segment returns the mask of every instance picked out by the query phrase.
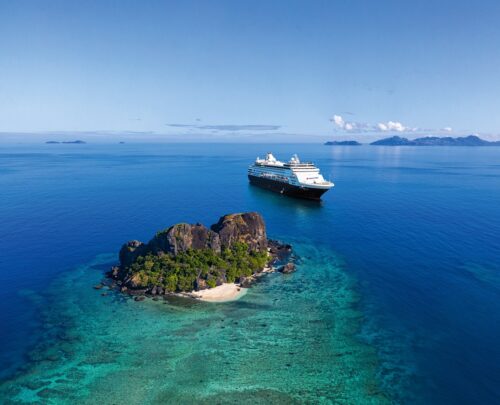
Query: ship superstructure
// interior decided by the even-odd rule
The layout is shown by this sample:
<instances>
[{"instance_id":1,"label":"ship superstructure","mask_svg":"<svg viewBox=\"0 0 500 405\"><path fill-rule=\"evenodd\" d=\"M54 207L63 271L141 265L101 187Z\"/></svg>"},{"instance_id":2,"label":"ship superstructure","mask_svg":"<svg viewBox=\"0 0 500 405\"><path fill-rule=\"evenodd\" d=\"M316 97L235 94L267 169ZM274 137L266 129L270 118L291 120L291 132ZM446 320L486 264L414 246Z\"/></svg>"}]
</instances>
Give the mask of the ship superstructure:
<instances>
[{"instance_id":1,"label":"ship superstructure","mask_svg":"<svg viewBox=\"0 0 500 405\"><path fill-rule=\"evenodd\" d=\"M332 182L325 180L320 171L313 163L307 162L301 162L296 154L287 162L283 162L276 159L272 153L268 153L264 159L259 158L248 168L248 177L251 183L263 188L291 196L318 200L327 191L335 185Z\"/></svg>"}]
</instances>

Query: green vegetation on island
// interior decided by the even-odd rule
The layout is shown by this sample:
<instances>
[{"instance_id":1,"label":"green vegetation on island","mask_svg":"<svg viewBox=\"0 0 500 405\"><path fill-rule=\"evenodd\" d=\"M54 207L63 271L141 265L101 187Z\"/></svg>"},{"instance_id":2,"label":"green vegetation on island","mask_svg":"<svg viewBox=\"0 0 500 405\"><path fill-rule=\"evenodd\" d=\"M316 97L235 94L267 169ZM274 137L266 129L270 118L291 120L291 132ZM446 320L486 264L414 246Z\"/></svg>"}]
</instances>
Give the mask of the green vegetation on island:
<instances>
[{"instance_id":1,"label":"green vegetation on island","mask_svg":"<svg viewBox=\"0 0 500 405\"><path fill-rule=\"evenodd\" d=\"M247 243L241 242L236 242L229 248L223 249L220 254L215 252L211 249L191 249L181 252L176 255L167 254L159 255L149 254L145 256L139 256L129 268L132 274L131 281L139 288L147 288L153 286L160 287L169 292L190 291L199 288L200 280L205 280L207 288L214 288L222 279L226 282L234 282L243 277L248 277L261 270L265 266L269 259L267 251L249 251Z\"/></svg>"}]
</instances>

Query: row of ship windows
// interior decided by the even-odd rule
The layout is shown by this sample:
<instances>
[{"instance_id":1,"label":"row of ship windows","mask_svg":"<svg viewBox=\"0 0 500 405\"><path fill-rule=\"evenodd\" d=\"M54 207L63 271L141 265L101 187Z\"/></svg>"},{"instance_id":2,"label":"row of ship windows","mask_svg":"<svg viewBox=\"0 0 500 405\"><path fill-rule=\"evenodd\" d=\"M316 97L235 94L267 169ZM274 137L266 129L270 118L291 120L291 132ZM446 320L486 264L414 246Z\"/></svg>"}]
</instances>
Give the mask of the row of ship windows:
<instances>
[{"instance_id":1,"label":"row of ship windows","mask_svg":"<svg viewBox=\"0 0 500 405\"><path fill-rule=\"evenodd\" d=\"M283 171L279 170L271 170L267 169L263 170L258 168L250 168L249 171L253 171L255 173L270 173L283 174ZM287 175L290 175L294 173L306 173L317 174L320 172L317 170L294 170L293 172L289 171L288 170Z\"/></svg>"},{"instance_id":2,"label":"row of ship windows","mask_svg":"<svg viewBox=\"0 0 500 405\"><path fill-rule=\"evenodd\" d=\"M264 172L250 171L250 174L260 177L287 183L294 184L295 180L292 178L280 175L268 173L269 172Z\"/></svg>"},{"instance_id":3,"label":"row of ship windows","mask_svg":"<svg viewBox=\"0 0 500 405\"><path fill-rule=\"evenodd\" d=\"M259 166L254 166L255 169L270 170L277 170L281 171L283 170L304 171L314 171L318 170L318 168L314 166L291 166L293 167L287 166L277 166L257 165Z\"/></svg>"},{"instance_id":4,"label":"row of ship windows","mask_svg":"<svg viewBox=\"0 0 500 405\"><path fill-rule=\"evenodd\" d=\"M307 163L300 163L298 164L285 164L281 166L277 165L259 164L257 164L258 166L270 168L315 168L317 167L313 165L315 164Z\"/></svg>"},{"instance_id":5,"label":"row of ship windows","mask_svg":"<svg viewBox=\"0 0 500 405\"><path fill-rule=\"evenodd\" d=\"M250 170L249 168L249 173L270 173L278 175L283 175L284 173L279 171L267 170L263 170L255 169L251 168ZM286 173L286 175L291 177L295 173L304 173L312 175L317 175L320 173L317 171L293 171L295 172L290 172Z\"/></svg>"},{"instance_id":6,"label":"row of ship windows","mask_svg":"<svg viewBox=\"0 0 500 405\"><path fill-rule=\"evenodd\" d=\"M277 171L265 170L254 170L250 169L250 172L257 173L272 173L278 175L292 175L292 173L291 172L285 173Z\"/></svg>"}]
</instances>

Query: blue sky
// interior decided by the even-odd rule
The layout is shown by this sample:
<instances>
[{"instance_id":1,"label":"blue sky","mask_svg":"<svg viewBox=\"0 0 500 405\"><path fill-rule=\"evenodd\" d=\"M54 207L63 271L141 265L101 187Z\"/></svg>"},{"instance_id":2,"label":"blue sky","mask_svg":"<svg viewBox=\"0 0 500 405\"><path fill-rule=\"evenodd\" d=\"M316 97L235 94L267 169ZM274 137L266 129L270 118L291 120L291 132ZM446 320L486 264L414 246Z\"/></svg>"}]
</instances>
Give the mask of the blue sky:
<instances>
[{"instance_id":1,"label":"blue sky","mask_svg":"<svg viewBox=\"0 0 500 405\"><path fill-rule=\"evenodd\" d=\"M325 139L371 139L393 134L415 137L424 134L477 134L490 139L500 139L500 1L244 1L0 1L0 133L93 133L100 138L125 135L139 139L183 139L279 141L314 141Z\"/></svg>"}]
</instances>

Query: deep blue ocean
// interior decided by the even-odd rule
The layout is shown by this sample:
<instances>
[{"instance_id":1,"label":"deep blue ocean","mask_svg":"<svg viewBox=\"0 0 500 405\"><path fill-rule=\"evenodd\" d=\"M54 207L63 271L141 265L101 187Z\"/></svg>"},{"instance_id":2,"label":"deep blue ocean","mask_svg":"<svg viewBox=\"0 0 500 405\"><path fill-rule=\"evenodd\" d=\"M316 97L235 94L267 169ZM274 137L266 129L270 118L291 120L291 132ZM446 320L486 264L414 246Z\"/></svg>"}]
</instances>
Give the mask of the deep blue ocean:
<instances>
[{"instance_id":1,"label":"deep blue ocean","mask_svg":"<svg viewBox=\"0 0 500 405\"><path fill-rule=\"evenodd\" d=\"M0 301L0 403L163 403L168 402L231 403L367 403L500 404L500 147L333 147L310 144L124 144L98 145L0 145L0 283L3 297ZM290 276L270 274L238 301L222 304L178 302L133 302L112 291L106 297L92 288L116 259L121 244L130 239L149 240L156 231L178 222L214 224L222 214L256 210L264 216L269 236L293 243L300 258L297 272ZM289 198L250 186L245 173L249 164L269 151L285 161L294 153L319 165L324 176L336 184L319 203Z\"/></svg>"}]
</instances>

